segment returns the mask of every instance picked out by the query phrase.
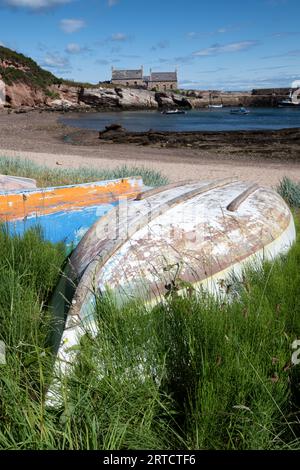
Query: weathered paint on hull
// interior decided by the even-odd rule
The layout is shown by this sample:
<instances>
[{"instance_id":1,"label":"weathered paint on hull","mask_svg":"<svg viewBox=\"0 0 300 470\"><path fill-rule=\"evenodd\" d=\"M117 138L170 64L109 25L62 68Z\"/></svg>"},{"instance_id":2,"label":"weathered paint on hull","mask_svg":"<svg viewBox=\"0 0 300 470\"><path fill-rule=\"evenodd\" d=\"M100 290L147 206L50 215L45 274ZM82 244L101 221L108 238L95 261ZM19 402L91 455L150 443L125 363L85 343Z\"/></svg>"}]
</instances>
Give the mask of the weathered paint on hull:
<instances>
[{"instance_id":1,"label":"weathered paint on hull","mask_svg":"<svg viewBox=\"0 0 300 470\"><path fill-rule=\"evenodd\" d=\"M54 212L53 214L39 215L19 220L6 222L6 225L10 233L21 235L30 229L39 226L42 230L44 238L53 243L64 242L68 252L72 247L76 247L84 235L95 222L117 205L117 202L112 202L109 204L100 204L97 206L87 207L80 210L70 210L66 212Z\"/></svg>"},{"instance_id":2,"label":"weathered paint on hull","mask_svg":"<svg viewBox=\"0 0 300 470\"><path fill-rule=\"evenodd\" d=\"M10 233L21 234L33 227L40 226L46 239L53 242L64 242L69 246L76 246L89 228L98 220L122 200L128 198L133 198L143 188L142 178L128 178L76 185L5 193L0 194L0 220L6 223Z\"/></svg>"},{"instance_id":3,"label":"weathered paint on hull","mask_svg":"<svg viewBox=\"0 0 300 470\"><path fill-rule=\"evenodd\" d=\"M119 224L116 239L107 238L107 227L113 217L111 213L95 224L85 236L71 257L64 286L56 292L56 299L65 295L59 307L67 316L65 327L58 350L57 366L63 372L74 356L68 349L78 343L86 326L96 331L93 319L94 305L94 289L102 291L108 286L120 302L139 297L150 303L165 297L166 285L170 284L176 275L182 280L191 283L195 287L202 286L214 293L220 293L220 281L226 280L233 270L238 275L250 262L271 259L287 251L295 239L295 226L290 210L280 196L269 188L251 186L247 183L227 181L190 183L153 194L129 203L126 216L127 225L120 216L121 207L117 208ZM73 284L73 288L66 295L66 286ZM61 333L64 324L61 316Z\"/></svg>"}]
</instances>

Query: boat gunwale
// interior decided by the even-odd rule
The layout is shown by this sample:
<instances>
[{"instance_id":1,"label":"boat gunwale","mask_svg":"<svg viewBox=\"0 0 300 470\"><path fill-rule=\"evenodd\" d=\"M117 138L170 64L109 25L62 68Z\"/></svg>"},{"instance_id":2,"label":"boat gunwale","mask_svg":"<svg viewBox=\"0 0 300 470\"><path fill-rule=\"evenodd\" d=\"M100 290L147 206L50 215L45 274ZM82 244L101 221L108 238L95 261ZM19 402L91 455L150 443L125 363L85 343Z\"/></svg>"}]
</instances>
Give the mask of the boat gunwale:
<instances>
[{"instance_id":1,"label":"boat gunwale","mask_svg":"<svg viewBox=\"0 0 300 470\"><path fill-rule=\"evenodd\" d=\"M135 201L140 201L145 199L145 198L157 195L167 190L171 189L175 189L182 186L190 184L195 184L199 183L199 180L181 180L176 182L170 183L164 186L157 187L148 189L145 191L139 193L134 200Z\"/></svg>"},{"instance_id":2,"label":"boat gunwale","mask_svg":"<svg viewBox=\"0 0 300 470\"><path fill-rule=\"evenodd\" d=\"M119 182L124 182L129 180L133 180L142 181L142 176L131 176L127 177L95 181L91 182L74 184L69 185L55 186L40 187L34 188L29 188L13 190L0 190L0 196L7 196L11 194L14 195L26 193L37 193L52 192L56 190L70 189L80 187L105 186L105 183L109 184Z\"/></svg>"}]
</instances>

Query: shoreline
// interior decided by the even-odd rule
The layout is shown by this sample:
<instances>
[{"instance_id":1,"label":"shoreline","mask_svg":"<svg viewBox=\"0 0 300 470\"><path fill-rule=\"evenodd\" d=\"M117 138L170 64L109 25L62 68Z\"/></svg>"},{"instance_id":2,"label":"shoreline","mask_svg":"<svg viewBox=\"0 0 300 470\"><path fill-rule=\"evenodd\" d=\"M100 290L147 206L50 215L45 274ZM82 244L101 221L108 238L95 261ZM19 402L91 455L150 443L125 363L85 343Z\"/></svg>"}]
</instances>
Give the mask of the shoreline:
<instances>
[{"instance_id":1,"label":"shoreline","mask_svg":"<svg viewBox=\"0 0 300 470\"><path fill-rule=\"evenodd\" d=\"M80 131L60 123L59 118L66 115L62 113L34 112L26 114L0 113L0 156L25 158L50 167L75 168L81 167L112 168L122 165L147 167L160 171L172 181L189 178L196 179L212 179L220 177L233 176L271 186L275 186L284 175L300 181L300 129L285 129L281 131L259 131L264 141L257 139L253 131L229 131L235 138L227 143L225 133L217 132L201 133L206 139L201 148L193 148L188 145L180 146L161 146L161 142L145 145L129 143L114 143L111 138L106 141L98 139L98 131ZM64 141L69 135L76 139L76 144ZM241 132L244 136L244 144L240 139ZM291 132L295 134L291 139Z\"/></svg>"}]
</instances>

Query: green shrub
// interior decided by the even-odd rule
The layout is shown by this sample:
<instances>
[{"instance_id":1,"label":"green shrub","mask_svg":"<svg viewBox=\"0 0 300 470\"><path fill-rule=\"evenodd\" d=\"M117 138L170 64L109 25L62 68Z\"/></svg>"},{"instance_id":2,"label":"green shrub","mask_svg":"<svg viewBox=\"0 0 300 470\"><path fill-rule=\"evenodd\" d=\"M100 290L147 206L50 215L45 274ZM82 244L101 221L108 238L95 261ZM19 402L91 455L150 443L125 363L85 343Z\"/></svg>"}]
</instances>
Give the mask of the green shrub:
<instances>
[{"instance_id":1,"label":"green shrub","mask_svg":"<svg viewBox=\"0 0 300 470\"><path fill-rule=\"evenodd\" d=\"M59 99L60 97L60 95L58 93L48 89L45 91L45 95L50 98L54 100L55 99Z\"/></svg>"}]
</instances>

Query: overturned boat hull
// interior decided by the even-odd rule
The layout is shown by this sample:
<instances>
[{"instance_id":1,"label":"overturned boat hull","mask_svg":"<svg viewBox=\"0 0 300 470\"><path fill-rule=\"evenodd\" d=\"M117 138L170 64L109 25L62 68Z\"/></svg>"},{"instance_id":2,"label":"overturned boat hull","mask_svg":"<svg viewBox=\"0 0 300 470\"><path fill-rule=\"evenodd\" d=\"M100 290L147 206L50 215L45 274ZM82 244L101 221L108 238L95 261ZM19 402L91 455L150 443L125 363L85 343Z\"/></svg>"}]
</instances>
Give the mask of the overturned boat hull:
<instances>
[{"instance_id":1,"label":"overturned boat hull","mask_svg":"<svg viewBox=\"0 0 300 470\"><path fill-rule=\"evenodd\" d=\"M291 212L281 197L274 190L245 182L225 179L221 180L179 183L141 193L135 200L112 210L89 230L72 254L64 276L55 293L52 304L57 320L57 335L55 349L58 353L58 361L63 370L72 360L70 348L78 343L86 328L93 324L93 316L95 308L95 297L108 289L115 297L116 301L122 304L133 299L140 299L144 302L153 303L163 300L173 286L202 287L217 295L222 291L223 281L233 272L239 275L249 262L271 259L287 251L295 239L295 227Z\"/></svg>"}]
</instances>

